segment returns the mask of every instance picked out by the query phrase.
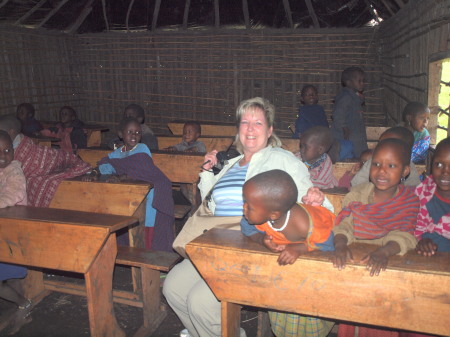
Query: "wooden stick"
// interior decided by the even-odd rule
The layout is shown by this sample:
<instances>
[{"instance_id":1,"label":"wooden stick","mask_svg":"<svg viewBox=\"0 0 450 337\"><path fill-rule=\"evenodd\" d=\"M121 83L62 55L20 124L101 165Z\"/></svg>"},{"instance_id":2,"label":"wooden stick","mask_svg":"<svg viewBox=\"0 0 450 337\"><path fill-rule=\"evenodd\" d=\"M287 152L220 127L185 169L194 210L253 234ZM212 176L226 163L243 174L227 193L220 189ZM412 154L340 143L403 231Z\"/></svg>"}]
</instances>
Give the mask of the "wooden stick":
<instances>
[{"instance_id":1,"label":"wooden stick","mask_svg":"<svg viewBox=\"0 0 450 337\"><path fill-rule=\"evenodd\" d=\"M246 28L246 29L250 29L251 28L250 25L249 15L248 2L247 0L242 0L242 4L244 17Z\"/></svg>"},{"instance_id":2,"label":"wooden stick","mask_svg":"<svg viewBox=\"0 0 450 337\"><path fill-rule=\"evenodd\" d=\"M37 10L41 7L44 6L42 5L48 1L46 0L41 0L30 10L24 15L15 22L15 25L19 25L20 24L30 16Z\"/></svg>"},{"instance_id":3,"label":"wooden stick","mask_svg":"<svg viewBox=\"0 0 450 337\"><path fill-rule=\"evenodd\" d=\"M126 19L126 29L128 33L129 31L129 19L130 13L134 4L134 1L136 0L131 0L127 10Z\"/></svg>"},{"instance_id":4,"label":"wooden stick","mask_svg":"<svg viewBox=\"0 0 450 337\"><path fill-rule=\"evenodd\" d=\"M36 26L37 28L42 27L57 11L69 0L62 0L57 6L53 8L41 22Z\"/></svg>"},{"instance_id":5,"label":"wooden stick","mask_svg":"<svg viewBox=\"0 0 450 337\"><path fill-rule=\"evenodd\" d=\"M305 0L306 6L307 4L308 11L313 21L315 29L316 28L320 28L320 26L315 12L312 4L311 0Z\"/></svg>"},{"instance_id":6,"label":"wooden stick","mask_svg":"<svg viewBox=\"0 0 450 337\"><path fill-rule=\"evenodd\" d=\"M158 17L159 16L159 12L161 3L161 0L156 0L155 5L152 22L152 26L151 30L154 31L156 30Z\"/></svg>"},{"instance_id":7,"label":"wooden stick","mask_svg":"<svg viewBox=\"0 0 450 337\"><path fill-rule=\"evenodd\" d=\"M107 32L108 30L109 32L109 23L107 17L106 9L106 5L105 0L102 0L102 4L103 16L105 23Z\"/></svg>"},{"instance_id":8,"label":"wooden stick","mask_svg":"<svg viewBox=\"0 0 450 337\"><path fill-rule=\"evenodd\" d=\"M219 28L220 24L220 15L219 4L219 0L214 0L214 4L215 20L215 27L218 28Z\"/></svg>"},{"instance_id":9,"label":"wooden stick","mask_svg":"<svg viewBox=\"0 0 450 337\"><path fill-rule=\"evenodd\" d=\"M186 0L184 12L183 19L183 29L185 29L186 31L187 27L189 12L190 4L191 0Z\"/></svg>"},{"instance_id":10,"label":"wooden stick","mask_svg":"<svg viewBox=\"0 0 450 337\"><path fill-rule=\"evenodd\" d=\"M283 4L285 9L286 14L289 24L290 28L294 28L292 16L292 13L290 7L289 0L283 0Z\"/></svg>"},{"instance_id":11,"label":"wooden stick","mask_svg":"<svg viewBox=\"0 0 450 337\"><path fill-rule=\"evenodd\" d=\"M92 9L92 4L94 0L89 0L84 7L81 13L77 19L72 25L72 26L68 28L65 32L69 34L74 34L84 21L89 14L91 13Z\"/></svg>"}]
</instances>

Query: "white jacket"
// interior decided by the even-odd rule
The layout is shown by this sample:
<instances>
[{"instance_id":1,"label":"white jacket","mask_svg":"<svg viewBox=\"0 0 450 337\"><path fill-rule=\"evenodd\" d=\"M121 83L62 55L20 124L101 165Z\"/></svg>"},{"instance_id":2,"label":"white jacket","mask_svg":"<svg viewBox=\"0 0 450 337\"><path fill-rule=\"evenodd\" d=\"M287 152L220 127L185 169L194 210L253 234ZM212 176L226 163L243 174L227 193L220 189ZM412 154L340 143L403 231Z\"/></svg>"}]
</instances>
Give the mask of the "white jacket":
<instances>
[{"instance_id":1,"label":"white jacket","mask_svg":"<svg viewBox=\"0 0 450 337\"><path fill-rule=\"evenodd\" d=\"M296 157L292 153L281 148L269 146L252 155L246 175L246 181L256 175L263 172L275 169L279 169L285 171L292 177L296 184L298 191L298 201L301 202L301 198L306 194L308 189L313 186L308 170L304 164ZM204 171L200 173L200 181L198 186L200 190L202 201L215 184L236 162L243 158L243 154L238 157L231 159L216 176L212 172ZM333 212L334 210L332 205L326 197L323 206ZM210 210L214 213L215 209L215 205L214 200L210 199L209 206Z\"/></svg>"}]
</instances>

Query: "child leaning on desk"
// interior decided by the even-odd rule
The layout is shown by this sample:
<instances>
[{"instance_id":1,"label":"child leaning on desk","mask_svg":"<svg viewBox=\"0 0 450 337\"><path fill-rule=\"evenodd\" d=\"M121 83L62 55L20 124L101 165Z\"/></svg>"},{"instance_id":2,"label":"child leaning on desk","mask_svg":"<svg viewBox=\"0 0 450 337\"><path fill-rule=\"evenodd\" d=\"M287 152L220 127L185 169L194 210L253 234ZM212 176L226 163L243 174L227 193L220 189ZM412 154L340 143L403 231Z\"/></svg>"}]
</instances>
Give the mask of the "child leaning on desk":
<instances>
[{"instance_id":1,"label":"child leaning on desk","mask_svg":"<svg viewBox=\"0 0 450 337\"><path fill-rule=\"evenodd\" d=\"M93 170L88 176L83 177L83 181L97 181L100 175L113 175L107 180L110 182L117 182L128 178L150 182L154 185L147 196L145 220L145 248L157 250L172 251L172 244L174 239L173 232L171 227L174 220L173 208L174 208L170 181L153 163L151 157L151 153L147 145L140 143L141 137L141 125L137 119L132 117L122 119L118 128L118 134L125 144L98 162L99 166ZM158 198L155 198L155 190L158 194ZM164 224L164 226L159 226L159 224Z\"/></svg>"},{"instance_id":2,"label":"child leaning on desk","mask_svg":"<svg viewBox=\"0 0 450 337\"><path fill-rule=\"evenodd\" d=\"M183 127L183 131L182 142L179 143L173 146L168 147L166 150L174 151L195 152L206 153L206 149L205 145L202 141L198 141L198 139L201 135L201 124L195 121L191 121L185 123Z\"/></svg>"},{"instance_id":3,"label":"child leaning on desk","mask_svg":"<svg viewBox=\"0 0 450 337\"><path fill-rule=\"evenodd\" d=\"M278 263L282 265L293 264L300 255L315 250L329 251L334 249L333 244L333 234L332 230L334 223L335 215L324 207L296 203L298 192L295 183L290 175L281 170L272 170L255 175L243 185L244 215L248 222L256 226L260 233L251 236L252 239L258 241L273 252L279 252ZM316 318L278 312L269 312L270 319L273 333L278 337L285 336L310 336L325 337L332 329L334 322Z\"/></svg>"},{"instance_id":4,"label":"child leaning on desk","mask_svg":"<svg viewBox=\"0 0 450 337\"><path fill-rule=\"evenodd\" d=\"M12 141L8 133L0 129L0 208L17 205L27 205L26 180L21 167L21 163L14 160L14 151ZM27 268L15 265L0 263L0 298L4 299L15 304L18 308L8 328L8 334L13 334L18 331L25 324L31 322L30 314L32 307L31 300L26 298L13 287L11 285L14 279L23 278L27 275Z\"/></svg>"}]
</instances>

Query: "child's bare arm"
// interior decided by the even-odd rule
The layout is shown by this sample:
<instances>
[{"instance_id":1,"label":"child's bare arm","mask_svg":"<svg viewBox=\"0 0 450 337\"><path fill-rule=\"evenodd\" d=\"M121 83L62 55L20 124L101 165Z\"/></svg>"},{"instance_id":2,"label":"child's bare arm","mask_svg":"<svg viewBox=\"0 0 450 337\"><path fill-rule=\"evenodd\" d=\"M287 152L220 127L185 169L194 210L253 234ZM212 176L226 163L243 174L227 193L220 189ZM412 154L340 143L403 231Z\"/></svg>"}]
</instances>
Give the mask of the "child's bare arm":
<instances>
[{"instance_id":1,"label":"child's bare arm","mask_svg":"<svg viewBox=\"0 0 450 337\"><path fill-rule=\"evenodd\" d=\"M430 239L428 238L424 238L419 241L417 245L416 250L419 255L421 255L429 257L434 255L437 251L438 246Z\"/></svg>"},{"instance_id":2,"label":"child's bare arm","mask_svg":"<svg viewBox=\"0 0 450 337\"><path fill-rule=\"evenodd\" d=\"M300 255L307 253L308 251L307 245L303 243L299 243L295 244L290 244L286 245L285 249L281 252L279 257L278 258L277 262L281 265L293 264L297 259Z\"/></svg>"},{"instance_id":3,"label":"child's bare arm","mask_svg":"<svg viewBox=\"0 0 450 337\"><path fill-rule=\"evenodd\" d=\"M370 270L370 276L378 276L381 270L385 271L387 266L389 257L398 254L401 250L400 246L397 242L393 241L389 241L386 245L380 247L371 253L364 257L361 261L362 262L367 264L367 269Z\"/></svg>"},{"instance_id":4,"label":"child's bare arm","mask_svg":"<svg viewBox=\"0 0 450 337\"><path fill-rule=\"evenodd\" d=\"M280 252L284 250L286 246L284 245L280 245L273 242L273 237L270 235L265 234L263 238L263 245L271 251L274 252Z\"/></svg>"},{"instance_id":5,"label":"child's bare arm","mask_svg":"<svg viewBox=\"0 0 450 337\"><path fill-rule=\"evenodd\" d=\"M334 253L330 258L332 262L334 267L339 269L340 270L344 269L346 264L347 259L351 262L353 262L353 258L352 253L347 244L348 240L346 236L342 234L337 234L334 238L334 245L335 249Z\"/></svg>"}]
</instances>

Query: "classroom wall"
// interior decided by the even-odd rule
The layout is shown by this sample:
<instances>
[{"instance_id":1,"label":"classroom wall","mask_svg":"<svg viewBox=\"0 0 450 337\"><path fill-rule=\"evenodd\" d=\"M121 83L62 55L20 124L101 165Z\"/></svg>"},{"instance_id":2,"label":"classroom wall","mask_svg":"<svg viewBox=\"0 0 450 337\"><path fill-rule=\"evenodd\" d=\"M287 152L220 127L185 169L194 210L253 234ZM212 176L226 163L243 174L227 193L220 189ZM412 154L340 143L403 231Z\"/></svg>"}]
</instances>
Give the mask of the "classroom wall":
<instances>
[{"instance_id":1,"label":"classroom wall","mask_svg":"<svg viewBox=\"0 0 450 337\"><path fill-rule=\"evenodd\" d=\"M440 56L450 58L450 22L449 18L450 6L450 0L436 0L432 1L411 1L392 18L382 24L379 31L379 46L381 54L383 97L383 109L389 116L397 121L401 121L401 113L405 105L410 101L420 101L433 106L434 102L428 102L429 63Z\"/></svg>"},{"instance_id":2,"label":"classroom wall","mask_svg":"<svg viewBox=\"0 0 450 337\"><path fill-rule=\"evenodd\" d=\"M29 102L35 106L37 118L55 120L60 107L64 105L71 105L77 109L81 107L79 94L82 89L74 79L77 75L73 68L73 60L72 51L73 39L66 34L34 29L26 29L18 27L0 25L0 115L15 113L18 103Z\"/></svg>"},{"instance_id":3,"label":"classroom wall","mask_svg":"<svg viewBox=\"0 0 450 337\"><path fill-rule=\"evenodd\" d=\"M242 99L263 95L276 105L278 116L275 129L280 133L289 136L288 124L295 122L301 87L308 82L319 87L321 105L331 114L334 96L340 89L340 73L346 66L359 65L366 70L368 83L366 97L369 125L382 125L385 121L381 103L381 69L375 35L376 31L371 29L245 30L158 31L137 33L113 32L101 34L68 35L62 33L0 25L0 40L3 47L0 52L0 86L7 89L1 91L0 114L14 112L16 104L30 100L36 107L40 119L55 119L59 107L66 104L74 106L84 121L104 124L112 130L121 117L124 106L131 102L141 103L147 111L147 122L158 133L168 133L166 122L175 119L191 119L226 122L234 121L235 108Z\"/></svg>"}]
</instances>

